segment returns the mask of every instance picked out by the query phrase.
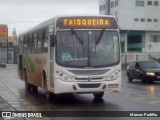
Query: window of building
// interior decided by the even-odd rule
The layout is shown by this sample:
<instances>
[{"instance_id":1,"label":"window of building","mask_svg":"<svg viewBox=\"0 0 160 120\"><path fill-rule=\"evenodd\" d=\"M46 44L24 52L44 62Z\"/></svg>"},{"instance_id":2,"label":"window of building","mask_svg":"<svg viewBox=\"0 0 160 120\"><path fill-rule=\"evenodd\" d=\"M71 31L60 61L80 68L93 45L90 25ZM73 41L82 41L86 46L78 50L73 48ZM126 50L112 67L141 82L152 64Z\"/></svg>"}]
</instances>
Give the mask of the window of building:
<instances>
[{"instance_id":1,"label":"window of building","mask_svg":"<svg viewBox=\"0 0 160 120\"><path fill-rule=\"evenodd\" d=\"M152 22L152 19L147 19L147 22Z\"/></svg>"},{"instance_id":2,"label":"window of building","mask_svg":"<svg viewBox=\"0 0 160 120\"><path fill-rule=\"evenodd\" d=\"M160 42L160 35L151 35L150 38L150 42Z\"/></svg>"},{"instance_id":3,"label":"window of building","mask_svg":"<svg viewBox=\"0 0 160 120\"><path fill-rule=\"evenodd\" d=\"M140 20L138 18L134 18L134 21L137 22Z\"/></svg>"},{"instance_id":4,"label":"window of building","mask_svg":"<svg viewBox=\"0 0 160 120\"><path fill-rule=\"evenodd\" d=\"M13 42L9 42L8 48L9 47L13 47Z\"/></svg>"},{"instance_id":5,"label":"window of building","mask_svg":"<svg viewBox=\"0 0 160 120\"><path fill-rule=\"evenodd\" d=\"M118 6L118 0L115 1L115 6Z\"/></svg>"},{"instance_id":6,"label":"window of building","mask_svg":"<svg viewBox=\"0 0 160 120\"><path fill-rule=\"evenodd\" d=\"M114 6L114 2L111 2L111 8L115 7Z\"/></svg>"},{"instance_id":7,"label":"window of building","mask_svg":"<svg viewBox=\"0 0 160 120\"><path fill-rule=\"evenodd\" d=\"M7 42L1 42L1 47L3 48L7 48Z\"/></svg>"},{"instance_id":8,"label":"window of building","mask_svg":"<svg viewBox=\"0 0 160 120\"><path fill-rule=\"evenodd\" d=\"M140 0L136 0L136 6L139 7L144 7L144 1Z\"/></svg>"},{"instance_id":9,"label":"window of building","mask_svg":"<svg viewBox=\"0 0 160 120\"><path fill-rule=\"evenodd\" d=\"M152 21L157 22L158 22L158 19L155 19Z\"/></svg>"},{"instance_id":10,"label":"window of building","mask_svg":"<svg viewBox=\"0 0 160 120\"><path fill-rule=\"evenodd\" d=\"M99 9L100 9L100 11L106 10L105 9L105 5L101 5Z\"/></svg>"},{"instance_id":11,"label":"window of building","mask_svg":"<svg viewBox=\"0 0 160 120\"><path fill-rule=\"evenodd\" d=\"M148 5L152 5L152 1L148 1Z\"/></svg>"},{"instance_id":12,"label":"window of building","mask_svg":"<svg viewBox=\"0 0 160 120\"><path fill-rule=\"evenodd\" d=\"M141 18L141 22L145 22L145 19L143 18Z\"/></svg>"},{"instance_id":13,"label":"window of building","mask_svg":"<svg viewBox=\"0 0 160 120\"><path fill-rule=\"evenodd\" d=\"M159 5L158 1L154 1L154 5L157 6Z\"/></svg>"},{"instance_id":14,"label":"window of building","mask_svg":"<svg viewBox=\"0 0 160 120\"><path fill-rule=\"evenodd\" d=\"M103 5L102 8L102 10L105 10L105 5Z\"/></svg>"},{"instance_id":15,"label":"window of building","mask_svg":"<svg viewBox=\"0 0 160 120\"><path fill-rule=\"evenodd\" d=\"M101 5L99 9L100 9L101 12L102 10L102 6Z\"/></svg>"}]
</instances>

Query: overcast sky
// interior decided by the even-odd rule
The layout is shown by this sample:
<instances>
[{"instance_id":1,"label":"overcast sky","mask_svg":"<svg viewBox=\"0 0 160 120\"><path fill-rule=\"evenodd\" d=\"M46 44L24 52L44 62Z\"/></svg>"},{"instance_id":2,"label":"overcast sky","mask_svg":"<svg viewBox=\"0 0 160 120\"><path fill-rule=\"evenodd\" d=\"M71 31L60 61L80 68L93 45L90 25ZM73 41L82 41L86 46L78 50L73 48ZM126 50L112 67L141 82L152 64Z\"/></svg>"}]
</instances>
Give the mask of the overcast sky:
<instances>
[{"instance_id":1,"label":"overcast sky","mask_svg":"<svg viewBox=\"0 0 160 120\"><path fill-rule=\"evenodd\" d=\"M73 14L82 15L92 14L95 15L99 13L98 11L99 5L99 0L0 0L0 24L7 24L9 28L9 34L10 36L14 27L15 27L18 34L32 27L33 26L37 25L37 24L46 20L57 15L69 15Z\"/></svg>"}]
</instances>

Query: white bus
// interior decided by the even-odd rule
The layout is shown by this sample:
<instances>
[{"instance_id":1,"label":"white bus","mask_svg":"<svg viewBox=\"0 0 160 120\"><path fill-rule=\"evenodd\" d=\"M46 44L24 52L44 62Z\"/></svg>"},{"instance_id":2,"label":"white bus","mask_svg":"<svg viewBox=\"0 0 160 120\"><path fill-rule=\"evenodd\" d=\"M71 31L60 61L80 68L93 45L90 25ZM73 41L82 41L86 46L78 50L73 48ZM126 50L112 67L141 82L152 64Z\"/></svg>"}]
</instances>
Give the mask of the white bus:
<instances>
[{"instance_id":1,"label":"white bus","mask_svg":"<svg viewBox=\"0 0 160 120\"><path fill-rule=\"evenodd\" d=\"M37 90L38 87L44 88L46 92L46 96L49 98L52 93L56 94L65 93L92 93L94 96L94 98L102 98L105 91L120 91L121 87L121 72L120 51L120 47L119 32L117 23L116 19L112 16L63 16L55 17L44 22L22 34L19 37L19 50L18 67L18 71L20 79L25 81L26 90Z\"/></svg>"}]
</instances>

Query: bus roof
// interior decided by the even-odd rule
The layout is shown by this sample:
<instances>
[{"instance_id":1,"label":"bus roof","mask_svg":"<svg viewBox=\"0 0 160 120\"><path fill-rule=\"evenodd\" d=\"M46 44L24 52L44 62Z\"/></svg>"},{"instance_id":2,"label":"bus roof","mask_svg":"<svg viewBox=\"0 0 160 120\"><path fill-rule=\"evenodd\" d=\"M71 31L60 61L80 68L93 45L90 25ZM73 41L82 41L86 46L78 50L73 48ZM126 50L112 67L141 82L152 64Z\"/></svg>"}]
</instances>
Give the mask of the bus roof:
<instances>
[{"instance_id":1,"label":"bus roof","mask_svg":"<svg viewBox=\"0 0 160 120\"><path fill-rule=\"evenodd\" d=\"M60 16L56 16L47 20L43 22L28 30L22 33L20 33L20 36L26 34L30 33L31 32L35 31L48 26L54 24L56 24L54 23L58 20L56 19L63 18L68 18L73 17L71 18L78 17L102 17L106 18L104 17L108 18L112 18L116 20L115 16L109 15L62 15Z\"/></svg>"}]
</instances>

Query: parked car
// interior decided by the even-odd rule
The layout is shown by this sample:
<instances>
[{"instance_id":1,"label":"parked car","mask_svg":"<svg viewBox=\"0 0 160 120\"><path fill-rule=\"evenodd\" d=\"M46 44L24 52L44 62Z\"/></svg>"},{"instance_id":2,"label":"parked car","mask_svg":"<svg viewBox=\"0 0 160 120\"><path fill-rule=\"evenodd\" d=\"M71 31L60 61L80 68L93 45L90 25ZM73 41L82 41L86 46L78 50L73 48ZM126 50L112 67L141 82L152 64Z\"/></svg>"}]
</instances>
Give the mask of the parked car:
<instances>
[{"instance_id":1,"label":"parked car","mask_svg":"<svg viewBox=\"0 0 160 120\"><path fill-rule=\"evenodd\" d=\"M0 67L6 68L6 63L1 61L0 62Z\"/></svg>"},{"instance_id":2,"label":"parked car","mask_svg":"<svg viewBox=\"0 0 160 120\"><path fill-rule=\"evenodd\" d=\"M151 82L156 81L160 81L160 63L156 62L158 61L151 60L147 60L145 61L137 61L133 62L127 67L127 71L128 81L131 82L133 81L131 80L137 79L141 80L142 83L145 83L147 81Z\"/></svg>"}]
</instances>

